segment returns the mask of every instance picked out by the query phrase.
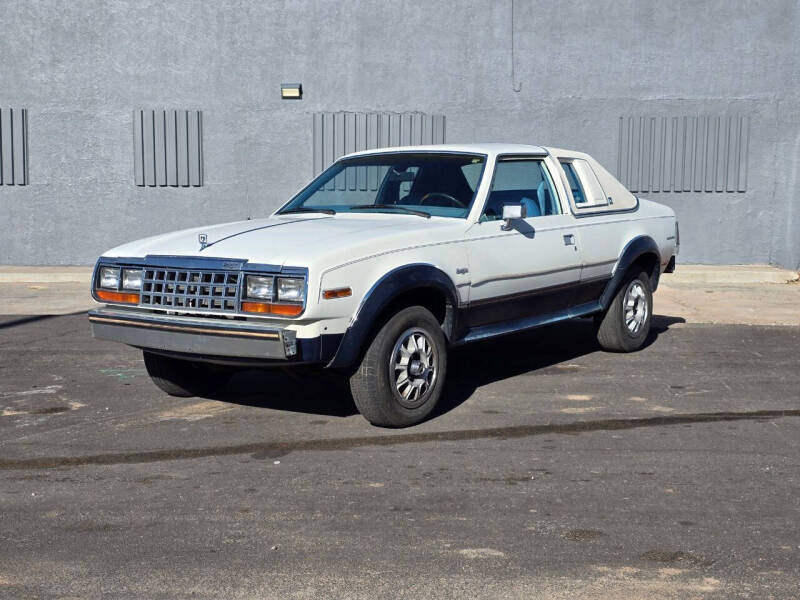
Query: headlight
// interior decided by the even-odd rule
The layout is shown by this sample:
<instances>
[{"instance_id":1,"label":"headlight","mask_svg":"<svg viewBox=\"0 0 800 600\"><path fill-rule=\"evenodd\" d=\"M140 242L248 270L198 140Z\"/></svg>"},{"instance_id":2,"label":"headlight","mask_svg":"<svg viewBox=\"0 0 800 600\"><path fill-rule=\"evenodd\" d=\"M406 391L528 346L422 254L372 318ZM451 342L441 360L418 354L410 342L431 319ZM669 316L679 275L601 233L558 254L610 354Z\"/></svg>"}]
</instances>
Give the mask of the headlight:
<instances>
[{"instance_id":1,"label":"headlight","mask_svg":"<svg viewBox=\"0 0 800 600\"><path fill-rule=\"evenodd\" d=\"M247 275L245 282L245 296L240 306L242 312L249 313L259 313L277 316L295 317L301 315L304 309L305 292L306 286L305 279L296 277L280 277L269 275Z\"/></svg>"},{"instance_id":2,"label":"headlight","mask_svg":"<svg viewBox=\"0 0 800 600\"><path fill-rule=\"evenodd\" d=\"M272 276L262 276L248 275L246 279L246 296L249 298L267 300L273 300L273 292L274 280Z\"/></svg>"},{"instance_id":3,"label":"headlight","mask_svg":"<svg viewBox=\"0 0 800 600\"><path fill-rule=\"evenodd\" d=\"M128 304L139 304L142 275L141 269L123 269L116 267L100 266L93 295L99 301Z\"/></svg>"},{"instance_id":4,"label":"headlight","mask_svg":"<svg viewBox=\"0 0 800 600\"><path fill-rule=\"evenodd\" d=\"M303 302L305 297L305 284L304 279L292 278L285 278L279 277L277 281L278 301L297 302Z\"/></svg>"},{"instance_id":5,"label":"headlight","mask_svg":"<svg viewBox=\"0 0 800 600\"><path fill-rule=\"evenodd\" d=\"M108 289L118 290L119 286L120 269L112 267L101 267L99 276L98 287Z\"/></svg>"},{"instance_id":6,"label":"headlight","mask_svg":"<svg viewBox=\"0 0 800 600\"><path fill-rule=\"evenodd\" d=\"M142 281L142 269L123 269L122 274L122 288L126 290L135 290L137 291L141 289Z\"/></svg>"}]
</instances>

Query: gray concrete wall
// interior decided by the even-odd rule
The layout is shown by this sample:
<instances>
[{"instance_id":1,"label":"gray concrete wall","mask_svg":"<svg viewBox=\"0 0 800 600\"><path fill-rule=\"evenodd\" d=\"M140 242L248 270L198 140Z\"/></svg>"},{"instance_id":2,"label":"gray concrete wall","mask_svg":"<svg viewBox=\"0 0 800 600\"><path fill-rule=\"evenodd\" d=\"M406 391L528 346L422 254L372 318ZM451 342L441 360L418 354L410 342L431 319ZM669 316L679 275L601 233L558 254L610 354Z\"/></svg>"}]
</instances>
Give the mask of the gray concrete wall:
<instances>
[{"instance_id":1,"label":"gray concrete wall","mask_svg":"<svg viewBox=\"0 0 800 600\"><path fill-rule=\"evenodd\" d=\"M28 108L29 186L0 186L0 264L88 264L105 249L120 242L180 227L267 214L312 175L312 115L319 111L419 111L446 115L448 142L504 141L546 144L586 150L616 173L620 116L744 115L751 117L747 191L740 193L654 193L649 197L675 207L681 223L683 262L770 263L796 268L800 262L800 207L798 193L800 154L800 43L800 9L796 1L743 2L731 0L652 2L638 0L575 2L515 1L499 1L329 1L315 0L196 2L81 0L70 1L8 0L4 3L0 56L0 107ZM144 107L203 110L204 186L186 188L136 187L133 179L133 111ZM280 82L302 82L305 94L300 102L279 99Z\"/></svg>"}]
</instances>

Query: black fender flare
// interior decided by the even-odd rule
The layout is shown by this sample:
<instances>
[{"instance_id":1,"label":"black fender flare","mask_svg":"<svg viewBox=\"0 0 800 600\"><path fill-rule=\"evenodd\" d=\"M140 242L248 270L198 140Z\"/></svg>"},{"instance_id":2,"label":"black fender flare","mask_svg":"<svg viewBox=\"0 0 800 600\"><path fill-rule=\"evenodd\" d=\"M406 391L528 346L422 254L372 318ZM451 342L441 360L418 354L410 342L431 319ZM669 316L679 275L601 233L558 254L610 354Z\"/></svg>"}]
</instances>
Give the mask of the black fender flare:
<instances>
[{"instance_id":1,"label":"black fender flare","mask_svg":"<svg viewBox=\"0 0 800 600\"><path fill-rule=\"evenodd\" d=\"M352 366L358 358L364 344L381 314L391 301L401 293L417 288L433 288L442 292L452 307L453 316L445 319L445 335L449 338L453 330L453 321L458 303L458 295L455 285L448 275L438 268L430 264L419 263L401 266L383 275L366 294L343 337L333 358L327 366L329 368L346 368Z\"/></svg>"},{"instance_id":2,"label":"black fender flare","mask_svg":"<svg viewBox=\"0 0 800 600\"><path fill-rule=\"evenodd\" d=\"M659 248L655 241L649 236L638 236L631 240L624 248L617 263L614 274L611 279L607 284L600 298L600 302L603 311L607 310L629 269L641 256L648 254L653 254L657 261L653 284L653 292L656 289L660 272L660 267L661 261Z\"/></svg>"}]
</instances>

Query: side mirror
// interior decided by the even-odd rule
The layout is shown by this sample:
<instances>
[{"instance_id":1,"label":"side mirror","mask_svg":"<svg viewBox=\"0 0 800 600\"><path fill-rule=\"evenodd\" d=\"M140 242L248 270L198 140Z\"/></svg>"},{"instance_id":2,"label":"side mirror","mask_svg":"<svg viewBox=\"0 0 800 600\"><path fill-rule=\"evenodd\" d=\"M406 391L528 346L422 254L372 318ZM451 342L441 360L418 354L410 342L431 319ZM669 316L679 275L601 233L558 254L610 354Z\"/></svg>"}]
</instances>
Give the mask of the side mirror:
<instances>
[{"instance_id":1,"label":"side mirror","mask_svg":"<svg viewBox=\"0 0 800 600\"><path fill-rule=\"evenodd\" d=\"M527 207L521 203L519 204L509 204L503 205L503 210L502 217L505 222L501 227L502 230L507 231L511 229L511 221L515 219L525 219L527 216Z\"/></svg>"}]
</instances>

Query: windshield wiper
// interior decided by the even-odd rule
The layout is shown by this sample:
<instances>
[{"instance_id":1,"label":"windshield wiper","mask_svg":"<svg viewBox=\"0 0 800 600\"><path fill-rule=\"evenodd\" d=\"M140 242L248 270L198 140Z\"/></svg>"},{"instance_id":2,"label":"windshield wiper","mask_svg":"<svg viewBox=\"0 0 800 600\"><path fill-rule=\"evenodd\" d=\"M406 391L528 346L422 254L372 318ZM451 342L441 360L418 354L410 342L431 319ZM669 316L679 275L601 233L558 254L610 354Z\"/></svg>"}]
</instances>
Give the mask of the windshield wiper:
<instances>
[{"instance_id":1,"label":"windshield wiper","mask_svg":"<svg viewBox=\"0 0 800 600\"><path fill-rule=\"evenodd\" d=\"M336 214L336 211L332 209L320 208L312 208L300 207L298 208L290 209L282 211L278 214L308 213L321 213L325 214L332 215Z\"/></svg>"},{"instance_id":2,"label":"windshield wiper","mask_svg":"<svg viewBox=\"0 0 800 600\"><path fill-rule=\"evenodd\" d=\"M375 204L371 205L357 205L348 207L351 210L386 209L400 210L406 213L416 215L428 219L432 216L428 212L410 209L402 206L390 204Z\"/></svg>"}]
</instances>

